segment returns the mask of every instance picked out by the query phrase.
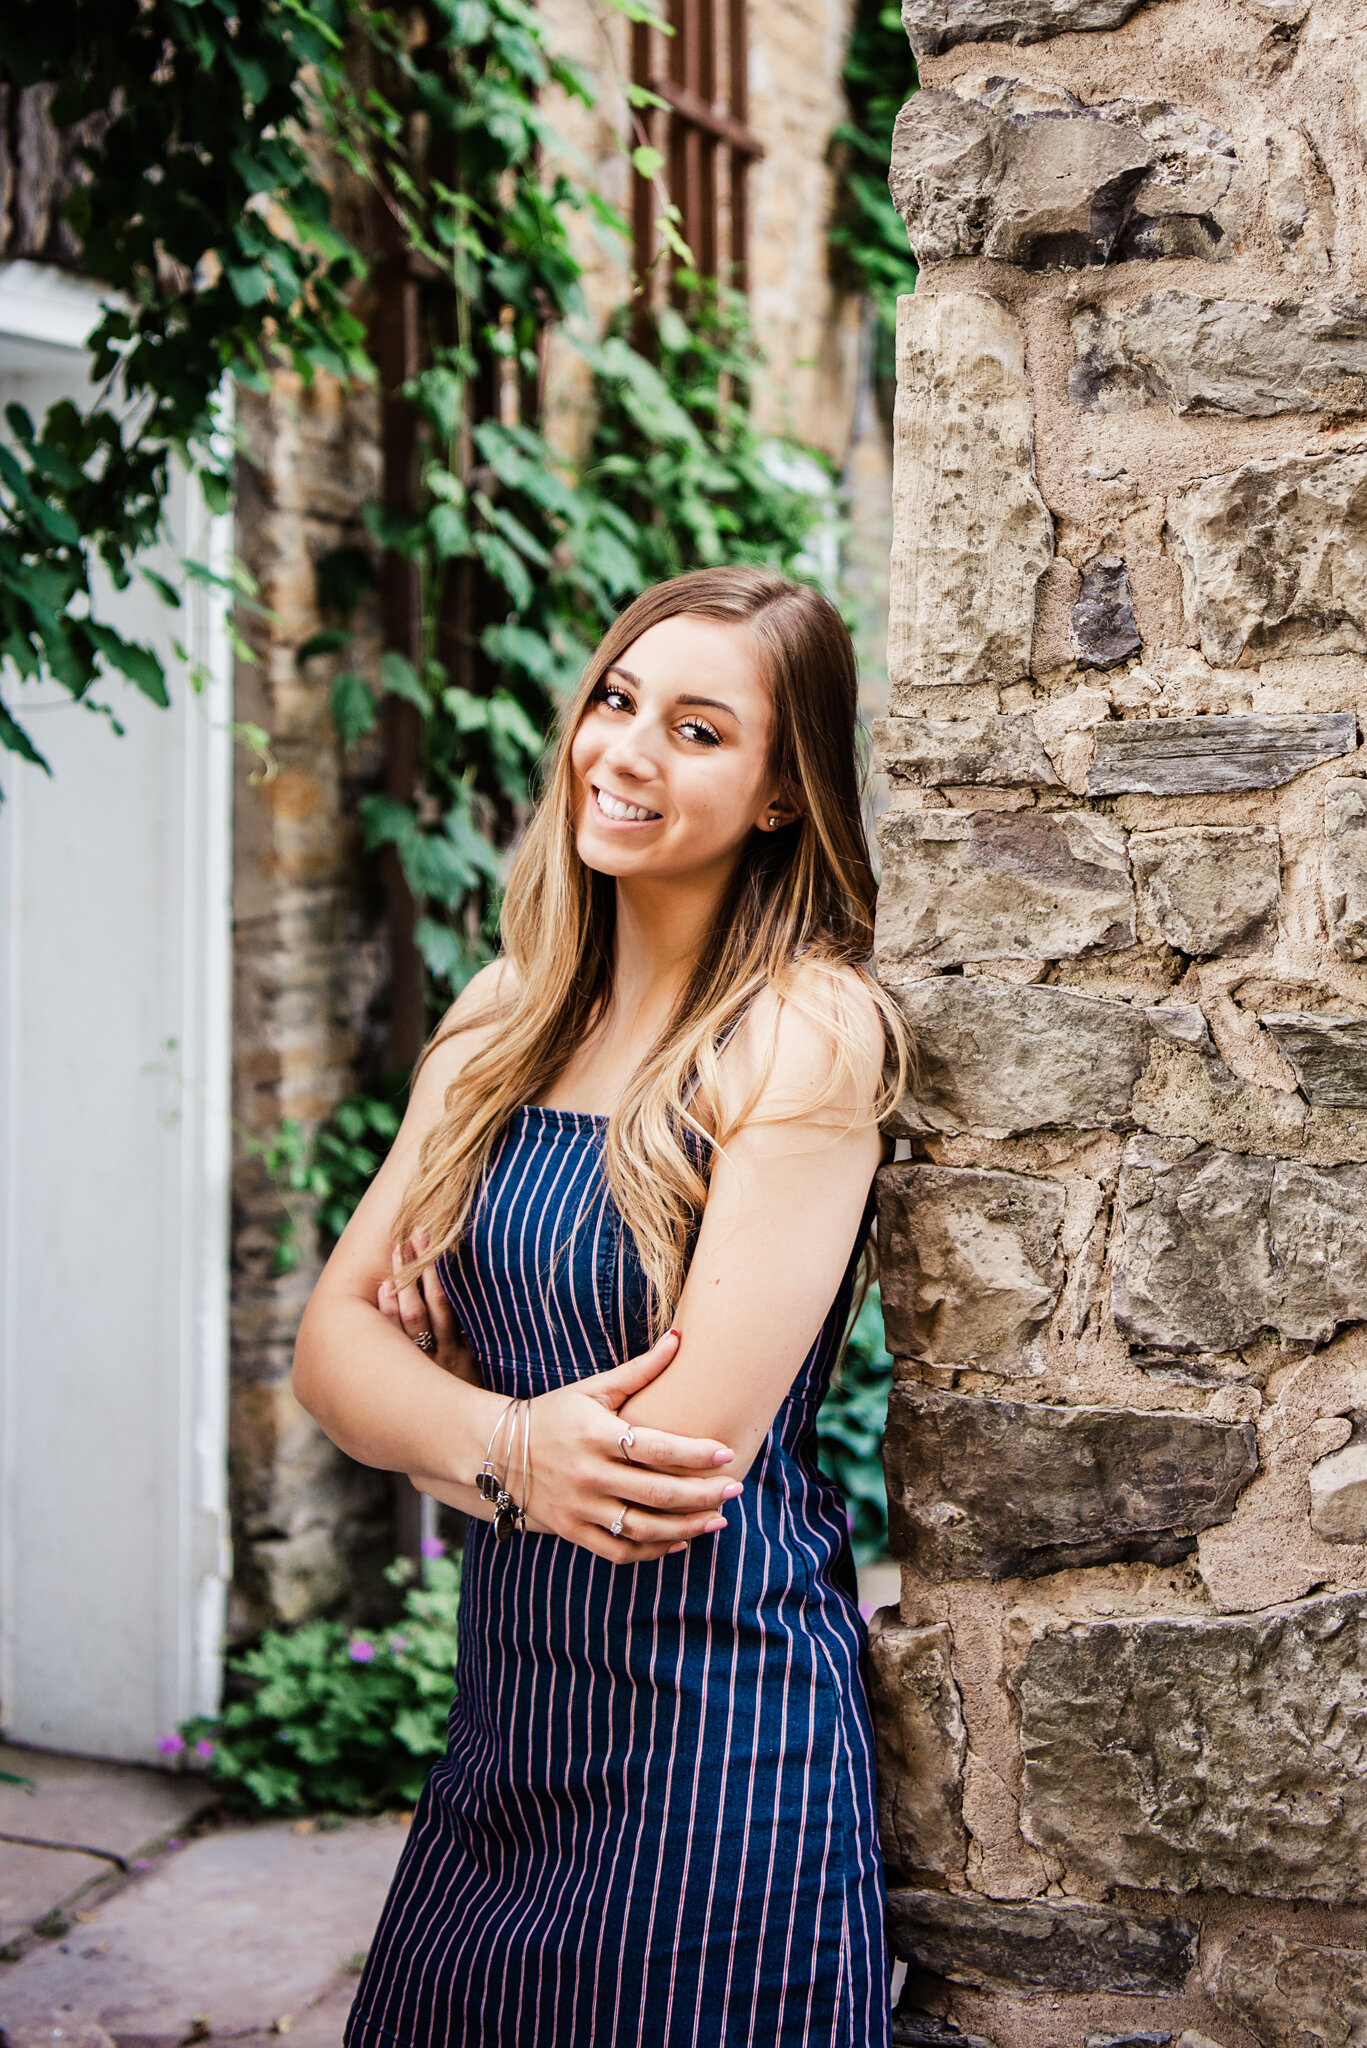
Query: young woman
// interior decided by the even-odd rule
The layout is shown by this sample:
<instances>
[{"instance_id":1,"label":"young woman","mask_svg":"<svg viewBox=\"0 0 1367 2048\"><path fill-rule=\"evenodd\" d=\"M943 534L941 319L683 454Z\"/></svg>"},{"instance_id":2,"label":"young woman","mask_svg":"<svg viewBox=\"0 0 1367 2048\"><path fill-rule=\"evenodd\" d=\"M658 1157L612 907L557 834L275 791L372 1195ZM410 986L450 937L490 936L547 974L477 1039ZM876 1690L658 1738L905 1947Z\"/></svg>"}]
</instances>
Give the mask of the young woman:
<instances>
[{"instance_id":1,"label":"young woman","mask_svg":"<svg viewBox=\"0 0 1367 2048\"><path fill-rule=\"evenodd\" d=\"M905 1060L897 1019L866 973L875 890L863 835L855 754L856 676L848 633L824 597L767 571L724 568L684 576L644 593L607 634L567 715L545 794L515 859L503 913L504 956L470 983L424 1057L399 1140L328 1263L299 1332L297 1394L340 1446L470 1514L449 1747L422 1795L350 2018L348 2048L879 2048L889 2025L871 1736L844 1502L816 1465L815 1418L842 1341L880 1153L879 1119L901 1085Z\"/></svg>"}]
</instances>

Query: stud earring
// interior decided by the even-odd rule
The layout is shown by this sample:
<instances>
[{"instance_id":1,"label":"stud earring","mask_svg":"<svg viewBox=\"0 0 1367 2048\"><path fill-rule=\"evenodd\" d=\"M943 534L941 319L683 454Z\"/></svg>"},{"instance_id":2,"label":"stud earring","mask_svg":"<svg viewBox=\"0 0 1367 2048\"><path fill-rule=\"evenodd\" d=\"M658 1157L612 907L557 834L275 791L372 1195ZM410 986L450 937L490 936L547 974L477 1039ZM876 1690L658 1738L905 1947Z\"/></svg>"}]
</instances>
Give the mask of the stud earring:
<instances>
[{"instance_id":1,"label":"stud earring","mask_svg":"<svg viewBox=\"0 0 1367 2048\"><path fill-rule=\"evenodd\" d=\"M768 820L768 829L773 830L778 828L780 821L778 814L770 813Z\"/></svg>"}]
</instances>

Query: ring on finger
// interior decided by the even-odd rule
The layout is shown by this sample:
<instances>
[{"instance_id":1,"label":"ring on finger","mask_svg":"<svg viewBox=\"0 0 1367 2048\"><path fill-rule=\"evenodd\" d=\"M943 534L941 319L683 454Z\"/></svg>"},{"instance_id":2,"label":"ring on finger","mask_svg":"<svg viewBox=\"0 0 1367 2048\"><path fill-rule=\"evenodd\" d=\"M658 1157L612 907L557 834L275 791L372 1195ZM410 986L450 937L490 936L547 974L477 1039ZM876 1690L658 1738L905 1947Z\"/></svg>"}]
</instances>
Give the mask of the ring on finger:
<instances>
[{"instance_id":1,"label":"ring on finger","mask_svg":"<svg viewBox=\"0 0 1367 2048\"><path fill-rule=\"evenodd\" d=\"M426 1355L434 1355L437 1348L436 1338L430 1328L419 1332L411 1339L417 1348Z\"/></svg>"},{"instance_id":2,"label":"ring on finger","mask_svg":"<svg viewBox=\"0 0 1367 2048\"><path fill-rule=\"evenodd\" d=\"M636 1441L633 1429L628 1424L618 1438L618 1444L624 1458L629 1462L634 1462L630 1457L630 1451Z\"/></svg>"},{"instance_id":3,"label":"ring on finger","mask_svg":"<svg viewBox=\"0 0 1367 2048\"><path fill-rule=\"evenodd\" d=\"M614 1538L622 1538L624 1534L624 1523L629 1504L622 1503L615 1521L610 1525L609 1532ZM633 1540L627 1536L628 1541Z\"/></svg>"}]
</instances>

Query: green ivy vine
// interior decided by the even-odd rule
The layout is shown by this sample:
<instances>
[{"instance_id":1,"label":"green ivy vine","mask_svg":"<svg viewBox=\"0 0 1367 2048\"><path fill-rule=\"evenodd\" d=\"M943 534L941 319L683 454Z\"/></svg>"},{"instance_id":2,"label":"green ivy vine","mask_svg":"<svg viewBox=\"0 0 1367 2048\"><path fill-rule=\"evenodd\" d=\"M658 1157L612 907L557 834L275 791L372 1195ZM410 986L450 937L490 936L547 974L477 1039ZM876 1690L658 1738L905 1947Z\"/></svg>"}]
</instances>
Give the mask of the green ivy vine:
<instances>
[{"instance_id":1,"label":"green ivy vine","mask_svg":"<svg viewBox=\"0 0 1367 2048\"><path fill-rule=\"evenodd\" d=\"M904 224L892 203L887 184L895 122L903 104L918 87L917 69L899 9L891 0L856 0L842 75L849 112L832 137L836 175L836 199L829 239L834 275L871 302L875 320L875 377L888 386L892 381L897 297L914 289L917 271Z\"/></svg>"}]
</instances>

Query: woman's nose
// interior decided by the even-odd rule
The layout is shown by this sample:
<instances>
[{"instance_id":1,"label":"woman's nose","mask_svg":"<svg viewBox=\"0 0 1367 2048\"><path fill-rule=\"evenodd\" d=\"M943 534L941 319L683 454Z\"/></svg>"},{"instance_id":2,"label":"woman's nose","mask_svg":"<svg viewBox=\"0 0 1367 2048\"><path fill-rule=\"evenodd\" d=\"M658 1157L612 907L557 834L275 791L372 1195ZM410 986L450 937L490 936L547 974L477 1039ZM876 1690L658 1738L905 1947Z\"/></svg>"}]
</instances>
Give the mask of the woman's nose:
<instances>
[{"instance_id":1,"label":"woman's nose","mask_svg":"<svg viewBox=\"0 0 1367 2048\"><path fill-rule=\"evenodd\" d=\"M604 751L604 764L617 773L641 781L653 780L658 775L658 762L647 733L633 727L615 734Z\"/></svg>"}]
</instances>

